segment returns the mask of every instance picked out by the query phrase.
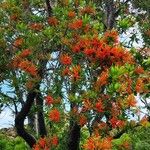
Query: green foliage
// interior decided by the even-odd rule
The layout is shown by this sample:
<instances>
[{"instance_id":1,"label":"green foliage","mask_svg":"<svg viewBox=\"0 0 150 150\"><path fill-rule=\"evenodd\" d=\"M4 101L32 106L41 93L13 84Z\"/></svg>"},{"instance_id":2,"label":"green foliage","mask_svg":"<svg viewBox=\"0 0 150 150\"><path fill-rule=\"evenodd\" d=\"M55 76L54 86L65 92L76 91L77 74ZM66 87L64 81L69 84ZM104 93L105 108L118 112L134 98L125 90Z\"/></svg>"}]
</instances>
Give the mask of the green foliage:
<instances>
[{"instance_id":1,"label":"green foliage","mask_svg":"<svg viewBox=\"0 0 150 150\"><path fill-rule=\"evenodd\" d=\"M150 147L150 137L149 139L150 135L150 127L144 128L145 127L140 127L135 130L137 131L132 131L130 132L130 136L132 139L133 149L138 150L148 150Z\"/></svg>"},{"instance_id":2,"label":"green foliage","mask_svg":"<svg viewBox=\"0 0 150 150\"><path fill-rule=\"evenodd\" d=\"M29 148L25 142L19 137L14 138L6 137L5 135L1 134L0 135L0 150L29 150Z\"/></svg>"},{"instance_id":3,"label":"green foliage","mask_svg":"<svg viewBox=\"0 0 150 150\"><path fill-rule=\"evenodd\" d=\"M131 130L127 133L124 134L118 139L113 140L113 150L124 150L122 144L123 146L123 143L127 142L133 150L149 150L150 146L150 138L149 140L150 134L150 127L138 127L135 129Z\"/></svg>"}]
</instances>

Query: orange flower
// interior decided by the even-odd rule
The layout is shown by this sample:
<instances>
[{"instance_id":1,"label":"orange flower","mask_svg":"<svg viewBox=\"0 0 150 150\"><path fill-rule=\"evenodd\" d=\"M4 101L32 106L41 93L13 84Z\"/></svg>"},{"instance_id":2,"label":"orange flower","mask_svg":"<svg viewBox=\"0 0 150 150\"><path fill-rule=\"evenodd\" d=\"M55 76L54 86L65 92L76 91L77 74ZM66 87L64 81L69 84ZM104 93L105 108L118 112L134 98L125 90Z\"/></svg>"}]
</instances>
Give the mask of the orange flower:
<instances>
[{"instance_id":1,"label":"orange flower","mask_svg":"<svg viewBox=\"0 0 150 150\"><path fill-rule=\"evenodd\" d=\"M116 103L117 102L113 102L111 108L111 116L115 117L116 116L120 115L121 113L121 106L120 102Z\"/></svg>"},{"instance_id":2,"label":"orange flower","mask_svg":"<svg viewBox=\"0 0 150 150\"><path fill-rule=\"evenodd\" d=\"M80 19L75 20L72 24L71 22L69 25L69 28L75 30L80 29L83 25L83 21Z\"/></svg>"},{"instance_id":3,"label":"orange flower","mask_svg":"<svg viewBox=\"0 0 150 150\"><path fill-rule=\"evenodd\" d=\"M111 138L107 138L103 139L100 145L101 145L100 148L101 146L101 150L112 150L112 144L111 140L112 142Z\"/></svg>"},{"instance_id":4,"label":"orange flower","mask_svg":"<svg viewBox=\"0 0 150 150\"><path fill-rule=\"evenodd\" d=\"M128 107L135 107L137 102L133 94L132 94L128 96L126 102Z\"/></svg>"},{"instance_id":5,"label":"orange flower","mask_svg":"<svg viewBox=\"0 0 150 150\"><path fill-rule=\"evenodd\" d=\"M91 48L88 48L84 50L84 54L90 56L94 54L95 52L95 50Z\"/></svg>"},{"instance_id":6,"label":"orange flower","mask_svg":"<svg viewBox=\"0 0 150 150\"><path fill-rule=\"evenodd\" d=\"M18 21L20 17L19 14L15 13L11 15L10 16L10 20L13 21Z\"/></svg>"},{"instance_id":7,"label":"orange flower","mask_svg":"<svg viewBox=\"0 0 150 150\"><path fill-rule=\"evenodd\" d=\"M33 150L40 150L40 146L37 144L33 146Z\"/></svg>"},{"instance_id":8,"label":"orange flower","mask_svg":"<svg viewBox=\"0 0 150 150\"><path fill-rule=\"evenodd\" d=\"M29 28L33 30L38 31L42 30L43 26L41 23L31 23L29 26Z\"/></svg>"},{"instance_id":9,"label":"orange flower","mask_svg":"<svg viewBox=\"0 0 150 150\"><path fill-rule=\"evenodd\" d=\"M20 62L19 67L24 70L25 69L30 66L30 62L27 60L22 60L24 61Z\"/></svg>"},{"instance_id":10,"label":"orange flower","mask_svg":"<svg viewBox=\"0 0 150 150\"><path fill-rule=\"evenodd\" d=\"M33 65L30 61L27 60L25 60L21 62L20 63L18 67L23 70L32 75L35 76L37 75L37 70L35 66L34 67L34 63Z\"/></svg>"},{"instance_id":11,"label":"orange flower","mask_svg":"<svg viewBox=\"0 0 150 150\"><path fill-rule=\"evenodd\" d=\"M12 61L12 67L17 68L18 68L18 67L22 60L19 56L16 56Z\"/></svg>"},{"instance_id":12,"label":"orange flower","mask_svg":"<svg viewBox=\"0 0 150 150\"><path fill-rule=\"evenodd\" d=\"M98 128L102 130L102 129L106 129L107 127L107 123L103 122L101 122L100 124L99 122Z\"/></svg>"},{"instance_id":13,"label":"orange flower","mask_svg":"<svg viewBox=\"0 0 150 150\"><path fill-rule=\"evenodd\" d=\"M75 53L79 53L81 48L82 47L78 44L73 46L72 47L72 51Z\"/></svg>"},{"instance_id":14,"label":"orange flower","mask_svg":"<svg viewBox=\"0 0 150 150\"><path fill-rule=\"evenodd\" d=\"M144 73L144 71L143 67L138 67L135 69L135 73L140 74Z\"/></svg>"},{"instance_id":15,"label":"orange flower","mask_svg":"<svg viewBox=\"0 0 150 150\"><path fill-rule=\"evenodd\" d=\"M69 11L68 14L69 19L70 18L74 18L76 15L77 14L73 11Z\"/></svg>"},{"instance_id":16,"label":"orange flower","mask_svg":"<svg viewBox=\"0 0 150 150\"><path fill-rule=\"evenodd\" d=\"M20 55L19 53L19 57L20 57L24 58L29 56L30 54L31 56L32 51L29 49L24 49L21 53Z\"/></svg>"},{"instance_id":17,"label":"orange flower","mask_svg":"<svg viewBox=\"0 0 150 150\"><path fill-rule=\"evenodd\" d=\"M86 14L84 13L90 14L94 14L95 12L94 8L91 7L91 6L88 6L84 7L81 11L82 14Z\"/></svg>"},{"instance_id":18,"label":"orange flower","mask_svg":"<svg viewBox=\"0 0 150 150\"><path fill-rule=\"evenodd\" d=\"M86 24L84 30L85 34L86 33L90 30L90 25L88 24Z\"/></svg>"},{"instance_id":19,"label":"orange flower","mask_svg":"<svg viewBox=\"0 0 150 150\"><path fill-rule=\"evenodd\" d=\"M75 81L77 81L80 77L81 66L79 65L75 66L72 68L72 79Z\"/></svg>"},{"instance_id":20,"label":"orange flower","mask_svg":"<svg viewBox=\"0 0 150 150\"><path fill-rule=\"evenodd\" d=\"M60 56L60 62L64 65L70 65L72 63L72 59L71 56L68 55L68 54L64 54Z\"/></svg>"},{"instance_id":21,"label":"orange flower","mask_svg":"<svg viewBox=\"0 0 150 150\"><path fill-rule=\"evenodd\" d=\"M104 71L103 71L99 77L96 84L98 85L96 86L102 86L107 84L107 80L109 76L108 71L108 70Z\"/></svg>"},{"instance_id":22,"label":"orange flower","mask_svg":"<svg viewBox=\"0 0 150 150\"><path fill-rule=\"evenodd\" d=\"M83 112L88 110L91 109L92 105L89 99L85 99L84 101L83 99L83 109L82 110Z\"/></svg>"},{"instance_id":23,"label":"orange flower","mask_svg":"<svg viewBox=\"0 0 150 150\"><path fill-rule=\"evenodd\" d=\"M52 97L49 95L45 97L46 103L48 105L54 104L53 103L54 101L53 97Z\"/></svg>"},{"instance_id":24,"label":"orange flower","mask_svg":"<svg viewBox=\"0 0 150 150\"><path fill-rule=\"evenodd\" d=\"M37 68L33 65L35 64L30 63L30 67L28 69L27 67L25 71L32 75L32 76L36 76L37 74Z\"/></svg>"},{"instance_id":25,"label":"orange flower","mask_svg":"<svg viewBox=\"0 0 150 150\"><path fill-rule=\"evenodd\" d=\"M56 17L52 16L54 17L49 17L48 20L48 24L52 26L54 26L58 25L58 21Z\"/></svg>"},{"instance_id":26,"label":"orange flower","mask_svg":"<svg viewBox=\"0 0 150 150\"><path fill-rule=\"evenodd\" d=\"M99 100L95 105L96 111L101 112L105 111L104 110L103 104L101 100Z\"/></svg>"},{"instance_id":27,"label":"orange flower","mask_svg":"<svg viewBox=\"0 0 150 150\"><path fill-rule=\"evenodd\" d=\"M120 146L120 148L125 148L127 150L131 150L131 145L129 141L124 141Z\"/></svg>"},{"instance_id":28,"label":"orange flower","mask_svg":"<svg viewBox=\"0 0 150 150\"><path fill-rule=\"evenodd\" d=\"M18 38L14 41L13 45L16 47L18 47L22 46L23 42L24 42L23 38Z\"/></svg>"},{"instance_id":29,"label":"orange flower","mask_svg":"<svg viewBox=\"0 0 150 150\"><path fill-rule=\"evenodd\" d=\"M110 43L114 43L112 44L117 43L118 43L118 32L114 30L109 31L105 32L103 41L108 44Z\"/></svg>"},{"instance_id":30,"label":"orange flower","mask_svg":"<svg viewBox=\"0 0 150 150\"><path fill-rule=\"evenodd\" d=\"M62 76L66 76L70 74L70 71L68 67L67 67L63 69L62 72Z\"/></svg>"},{"instance_id":31,"label":"orange flower","mask_svg":"<svg viewBox=\"0 0 150 150\"><path fill-rule=\"evenodd\" d=\"M49 112L49 118L51 121L58 122L60 121L60 113L56 108L52 110Z\"/></svg>"},{"instance_id":32,"label":"orange flower","mask_svg":"<svg viewBox=\"0 0 150 150\"><path fill-rule=\"evenodd\" d=\"M112 117L109 122L110 122L110 123L113 129L114 128L119 127L120 128L124 126L125 125L124 121L120 120L119 121L116 117Z\"/></svg>"},{"instance_id":33,"label":"orange flower","mask_svg":"<svg viewBox=\"0 0 150 150\"><path fill-rule=\"evenodd\" d=\"M52 137L51 141L52 145L57 146L59 142L58 137L56 135Z\"/></svg>"},{"instance_id":34,"label":"orange flower","mask_svg":"<svg viewBox=\"0 0 150 150\"><path fill-rule=\"evenodd\" d=\"M82 128L87 122L87 119L85 115L81 115L79 118L79 124Z\"/></svg>"},{"instance_id":35,"label":"orange flower","mask_svg":"<svg viewBox=\"0 0 150 150\"><path fill-rule=\"evenodd\" d=\"M38 142L39 146L42 148L44 148L46 145L46 139L44 138L40 138Z\"/></svg>"},{"instance_id":36,"label":"orange flower","mask_svg":"<svg viewBox=\"0 0 150 150\"><path fill-rule=\"evenodd\" d=\"M130 94L132 93L132 79L130 78L127 79L127 84L128 88L127 89L127 93Z\"/></svg>"},{"instance_id":37,"label":"orange flower","mask_svg":"<svg viewBox=\"0 0 150 150\"><path fill-rule=\"evenodd\" d=\"M86 142L83 147L84 147L85 150L95 150L96 146L95 145L94 139L92 138L93 137L89 138Z\"/></svg>"},{"instance_id":38,"label":"orange flower","mask_svg":"<svg viewBox=\"0 0 150 150\"><path fill-rule=\"evenodd\" d=\"M144 89L144 84L142 79L140 78L137 79L137 80L135 89L137 93L142 93Z\"/></svg>"}]
</instances>

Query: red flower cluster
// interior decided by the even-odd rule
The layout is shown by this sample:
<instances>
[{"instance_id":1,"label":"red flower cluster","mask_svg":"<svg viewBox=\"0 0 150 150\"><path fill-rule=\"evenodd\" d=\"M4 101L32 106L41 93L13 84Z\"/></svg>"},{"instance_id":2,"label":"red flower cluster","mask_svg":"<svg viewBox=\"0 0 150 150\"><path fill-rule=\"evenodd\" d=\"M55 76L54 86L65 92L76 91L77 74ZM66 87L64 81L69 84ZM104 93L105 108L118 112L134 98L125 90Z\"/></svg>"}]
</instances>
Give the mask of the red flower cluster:
<instances>
[{"instance_id":1,"label":"red flower cluster","mask_svg":"<svg viewBox=\"0 0 150 150\"><path fill-rule=\"evenodd\" d=\"M98 78L96 84L97 87L102 86L107 84L108 76L109 78L108 70L104 71L103 71Z\"/></svg>"},{"instance_id":2,"label":"red flower cluster","mask_svg":"<svg viewBox=\"0 0 150 150\"><path fill-rule=\"evenodd\" d=\"M83 146L84 150L111 150L112 148L112 138L111 137L107 137L103 139L100 138L100 136L90 136L92 137L88 138L86 142Z\"/></svg>"},{"instance_id":3,"label":"red flower cluster","mask_svg":"<svg viewBox=\"0 0 150 150\"><path fill-rule=\"evenodd\" d=\"M59 122L60 120L60 114L59 110L55 108L56 109L51 110L49 113L49 119L54 122Z\"/></svg>"},{"instance_id":4,"label":"red flower cluster","mask_svg":"<svg viewBox=\"0 0 150 150\"><path fill-rule=\"evenodd\" d=\"M130 52L127 51L122 47L118 45L116 45L116 42L118 42L118 36L116 32L114 31L111 32L109 32L104 35L104 38L100 39L97 37L92 38L94 39L81 38L81 37L76 40L74 40L78 42L72 43L71 47L73 52L76 53L81 53L85 54L88 59L89 59L93 62L99 62L100 66L106 67L110 67L113 64L124 64L128 62L129 63L133 63L134 61L131 55L130 56ZM113 39L111 42L111 43L106 40L104 40L109 38Z\"/></svg>"},{"instance_id":5,"label":"red flower cluster","mask_svg":"<svg viewBox=\"0 0 150 150\"><path fill-rule=\"evenodd\" d=\"M43 27L42 23L31 23L29 26L30 29L37 31L41 31L43 28Z\"/></svg>"},{"instance_id":6,"label":"red flower cluster","mask_svg":"<svg viewBox=\"0 0 150 150\"><path fill-rule=\"evenodd\" d=\"M105 32L104 37L103 39L105 43L109 44L110 43L118 43L118 32L116 30L113 30Z\"/></svg>"},{"instance_id":7,"label":"red flower cluster","mask_svg":"<svg viewBox=\"0 0 150 150\"><path fill-rule=\"evenodd\" d=\"M22 38L18 38L14 41L13 45L18 48L21 47L24 41L24 39Z\"/></svg>"},{"instance_id":8,"label":"red flower cluster","mask_svg":"<svg viewBox=\"0 0 150 150\"><path fill-rule=\"evenodd\" d=\"M64 54L60 56L60 62L64 65L70 65L72 63L72 59L71 56L68 55L68 54Z\"/></svg>"},{"instance_id":9,"label":"red flower cluster","mask_svg":"<svg viewBox=\"0 0 150 150\"><path fill-rule=\"evenodd\" d=\"M138 67L135 69L135 73L140 74L144 73L144 71L143 67Z\"/></svg>"},{"instance_id":10,"label":"red flower cluster","mask_svg":"<svg viewBox=\"0 0 150 150\"><path fill-rule=\"evenodd\" d=\"M68 14L69 19L70 18L74 18L76 15L77 14L73 11L69 11Z\"/></svg>"},{"instance_id":11,"label":"red flower cluster","mask_svg":"<svg viewBox=\"0 0 150 150\"><path fill-rule=\"evenodd\" d=\"M46 104L49 105L53 104L54 100L53 97L52 97L49 95L45 97Z\"/></svg>"},{"instance_id":12,"label":"red flower cluster","mask_svg":"<svg viewBox=\"0 0 150 150\"><path fill-rule=\"evenodd\" d=\"M80 19L78 19L73 22L69 24L69 28L75 30L80 29L83 25L83 21Z\"/></svg>"},{"instance_id":13,"label":"red flower cluster","mask_svg":"<svg viewBox=\"0 0 150 150\"><path fill-rule=\"evenodd\" d=\"M113 128L117 128L117 127L121 128L125 126L125 122L122 120L117 119L116 117L112 117L109 121L112 127Z\"/></svg>"},{"instance_id":14,"label":"red flower cluster","mask_svg":"<svg viewBox=\"0 0 150 150\"><path fill-rule=\"evenodd\" d=\"M136 87L135 88L137 93L142 93L144 90L144 86L143 79L142 78L138 78L136 83Z\"/></svg>"},{"instance_id":15,"label":"red flower cluster","mask_svg":"<svg viewBox=\"0 0 150 150\"><path fill-rule=\"evenodd\" d=\"M29 49L24 49L18 56L22 58L25 58L31 55L32 53L33 52Z\"/></svg>"},{"instance_id":16,"label":"red flower cluster","mask_svg":"<svg viewBox=\"0 0 150 150\"><path fill-rule=\"evenodd\" d=\"M49 25L53 26L57 26L58 25L58 21L56 17L52 16L54 17L49 17L48 20L47 20Z\"/></svg>"},{"instance_id":17,"label":"red flower cluster","mask_svg":"<svg viewBox=\"0 0 150 150\"><path fill-rule=\"evenodd\" d=\"M57 146L59 142L59 140L57 136L56 135L52 137L51 140L52 145Z\"/></svg>"},{"instance_id":18,"label":"red flower cluster","mask_svg":"<svg viewBox=\"0 0 150 150\"><path fill-rule=\"evenodd\" d=\"M79 124L82 128L87 122L87 117L84 115L80 115L79 120Z\"/></svg>"},{"instance_id":19,"label":"red flower cluster","mask_svg":"<svg viewBox=\"0 0 150 150\"><path fill-rule=\"evenodd\" d=\"M33 150L50 150L50 149L55 147L59 144L59 140L57 136L55 135L50 138L49 139L45 137L44 138L40 138L37 143L37 144L33 146Z\"/></svg>"},{"instance_id":20,"label":"red flower cluster","mask_svg":"<svg viewBox=\"0 0 150 150\"><path fill-rule=\"evenodd\" d=\"M81 66L79 65L75 66L72 68L71 74L73 81L76 81L80 79L80 76Z\"/></svg>"},{"instance_id":21,"label":"red flower cluster","mask_svg":"<svg viewBox=\"0 0 150 150\"><path fill-rule=\"evenodd\" d=\"M135 107L137 103L137 102L133 94L132 94L128 96L126 102L128 107Z\"/></svg>"},{"instance_id":22,"label":"red flower cluster","mask_svg":"<svg viewBox=\"0 0 150 150\"><path fill-rule=\"evenodd\" d=\"M96 111L99 112L103 112L104 111L104 107L102 102L103 101L99 100L98 101L95 105Z\"/></svg>"},{"instance_id":23,"label":"red flower cluster","mask_svg":"<svg viewBox=\"0 0 150 150\"><path fill-rule=\"evenodd\" d=\"M90 6L87 6L82 9L81 10L81 14L94 14L95 13L95 9Z\"/></svg>"},{"instance_id":24,"label":"red flower cluster","mask_svg":"<svg viewBox=\"0 0 150 150\"><path fill-rule=\"evenodd\" d=\"M66 76L70 74L70 71L68 67L67 67L63 69L62 72L62 76Z\"/></svg>"},{"instance_id":25,"label":"red flower cluster","mask_svg":"<svg viewBox=\"0 0 150 150\"><path fill-rule=\"evenodd\" d=\"M28 61L29 60L25 60L21 62L20 63L18 67L28 73L34 76L38 75L37 74L37 69L32 62Z\"/></svg>"}]
</instances>

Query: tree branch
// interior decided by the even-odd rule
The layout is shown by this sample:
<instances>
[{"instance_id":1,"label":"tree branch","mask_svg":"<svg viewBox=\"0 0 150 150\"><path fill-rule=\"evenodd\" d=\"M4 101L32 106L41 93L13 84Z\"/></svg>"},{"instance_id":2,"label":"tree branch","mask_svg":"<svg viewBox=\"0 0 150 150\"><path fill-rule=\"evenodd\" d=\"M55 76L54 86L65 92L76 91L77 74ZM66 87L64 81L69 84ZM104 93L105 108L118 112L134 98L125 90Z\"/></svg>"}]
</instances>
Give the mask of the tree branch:
<instances>
[{"instance_id":1,"label":"tree branch","mask_svg":"<svg viewBox=\"0 0 150 150\"><path fill-rule=\"evenodd\" d=\"M1 92L0 93L1 96L6 98L12 101L15 109L15 112L16 116L18 112L17 105L14 98L11 97ZM13 112L14 112L14 110L12 108ZM8 105L9 105L9 104L8 103Z\"/></svg>"},{"instance_id":2,"label":"tree branch","mask_svg":"<svg viewBox=\"0 0 150 150\"><path fill-rule=\"evenodd\" d=\"M43 99L41 93L37 93L36 100L36 104L38 108L37 117L38 115L38 127L39 135L42 137L46 136L47 134L45 123L44 119L43 110Z\"/></svg>"},{"instance_id":3,"label":"tree branch","mask_svg":"<svg viewBox=\"0 0 150 150\"><path fill-rule=\"evenodd\" d=\"M114 26L115 18L115 14L114 16L115 12L114 1L112 0L107 0L105 1L106 9L106 16L107 14L106 21L107 30L108 28L109 30L113 28Z\"/></svg>"},{"instance_id":4,"label":"tree branch","mask_svg":"<svg viewBox=\"0 0 150 150\"><path fill-rule=\"evenodd\" d=\"M48 15L50 18L52 15L52 9L50 0L46 0L46 3Z\"/></svg>"},{"instance_id":5,"label":"tree branch","mask_svg":"<svg viewBox=\"0 0 150 150\"><path fill-rule=\"evenodd\" d=\"M24 121L26 117L30 111L31 108L33 103L36 96L36 92L34 91L30 91L32 92L28 92L30 93L28 94L26 103L24 105L21 110L16 116L15 121L15 125L18 135L22 137L29 145L32 148L36 143L36 142L35 138L26 131L24 127Z\"/></svg>"}]
</instances>

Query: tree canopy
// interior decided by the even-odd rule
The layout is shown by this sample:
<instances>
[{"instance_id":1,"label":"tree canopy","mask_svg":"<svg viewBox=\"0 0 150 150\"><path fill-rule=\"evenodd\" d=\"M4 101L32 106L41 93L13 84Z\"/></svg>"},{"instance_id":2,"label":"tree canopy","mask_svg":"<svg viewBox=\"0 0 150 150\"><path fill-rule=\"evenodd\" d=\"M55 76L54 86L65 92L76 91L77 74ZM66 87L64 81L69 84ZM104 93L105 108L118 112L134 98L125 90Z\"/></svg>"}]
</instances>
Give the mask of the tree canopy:
<instances>
[{"instance_id":1,"label":"tree canopy","mask_svg":"<svg viewBox=\"0 0 150 150\"><path fill-rule=\"evenodd\" d=\"M4 107L9 107L15 115L15 127L18 135L22 137L32 149L37 150L42 149L49 150L47 149L90 150L107 150L115 148L114 139L118 139L129 130L141 126L149 126L149 112L150 108L149 104L150 80L150 61L149 54L150 33L149 18L150 16L148 6L149 1L121 0L50 0L33 0L26 0L22 1L16 0L3 0L0 4L0 71L1 69L0 78L0 96L1 109ZM133 145L130 142L130 137L123 143L123 149L131 149ZM30 129L25 127L24 122L27 117ZM1 90L4 86L8 86L5 91ZM145 105L142 109L141 102ZM146 112L143 112L143 108L146 108ZM142 45L138 44L142 41Z\"/></svg>"}]
</instances>

